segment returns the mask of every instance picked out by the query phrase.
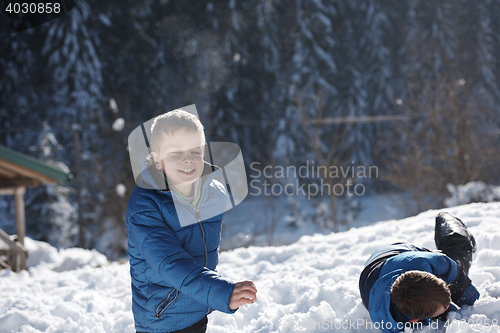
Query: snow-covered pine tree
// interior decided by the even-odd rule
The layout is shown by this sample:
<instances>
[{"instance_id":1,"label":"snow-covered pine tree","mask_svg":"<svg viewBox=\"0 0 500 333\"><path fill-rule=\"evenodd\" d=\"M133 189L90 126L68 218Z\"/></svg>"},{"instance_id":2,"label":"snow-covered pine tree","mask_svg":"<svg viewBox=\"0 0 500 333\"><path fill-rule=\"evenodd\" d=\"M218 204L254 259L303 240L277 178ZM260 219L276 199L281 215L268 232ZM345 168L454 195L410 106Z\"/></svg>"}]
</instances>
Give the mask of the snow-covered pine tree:
<instances>
[{"instance_id":1,"label":"snow-covered pine tree","mask_svg":"<svg viewBox=\"0 0 500 333\"><path fill-rule=\"evenodd\" d=\"M309 117L317 118L320 112L322 118L335 117L347 117L358 118L375 115L383 115L390 111L389 106L391 91L388 81L392 73L389 50L385 44L384 34L390 27L390 23L379 1L367 2L327 2L326 1L297 1L297 24L301 29L296 39L293 73L290 80L299 91L307 91L308 97L302 97L303 101L310 100L313 104L308 107ZM376 135L384 127L378 123L364 123L353 121L338 125L326 125L319 130L324 142L333 142L332 137L343 133L342 145L336 147L343 161L369 165L373 163L373 156ZM317 100L320 100L322 110L318 110ZM329 150L328 145L324 145L322 149Z\"/></svg>"},{"instance_id":2,"label":"snow-covered pine tree","mask_svg":"<svg viewBox=\"0 0 500 333\"><path fill-rule=\"evenodd\" d=\"M45 32L43 26L17 33L10 33L10 29L4 26L0 29L1 43L0 71L2 77L0 83L0 143L14 150L34 156L56 166L66 168L64 164L57 162L64 159L61 147L56 138L59 130L50 129L48 125L41 126L49 113L49 106L52 97L49 93L50 77L43 69L44 61L39 57L44 43ZM67 246L73 244L74 228L74 208L70 203L70 188L43 185L34 189L28 188L25 195L26 204L26 231L28 236L46 240L57 246ZM1 227L9 233L15 233L15 227L12 198L8 195L0 198L5 209L4 219Z\"/></svg>"},{"instance_id":3,"label":"snow-covered pine tree","mask_svg":"<svg viewBox=\"0 0 500 333\"><path fill-rule=\"evenodd\" d=\"M282 119L285 112L283 98L286 87L278 78L283 51L279 42L287 43L280 39L280 29L287 29L279 24L286 20L280 14L288 18L288 13L281 1L268 1L255 0L248 2L230 1L229 8L222 8L223 17L218 17L211 19L218 24L214 28L216 33L224 36L224 47L221 59L229 73L218 89L211 92L211 121L210 136L216 141L229 141L237 143L242 149L246 162L272 159L278 135L286 130ZM216 12L220 5L216 4L212 10Z\"/></svg>"},{"instance_id":4,"label":"snow-covered pine tree","mask_svg":"<svg viewBox=\"0 0 500 333\"><path fill-rule=\"evenodd\" d=\"M0 143L9 147L25 153L29 151L29 147L35 144L39 131L34 125L44 119L42 114L37 112L44 103L44 95L38 85L43 82L39 69L38 56L41 45L40 32L36 29L27 30L21 33L11 33L7 20L0 23L0 71L1 75L0 84Z\"/></svg>"},{"instance_id":5,"label":"snow-covered pine tree","mask_svg":"<svg viewBox=\"0 0 500 333\"><path fill-rule=\"evenodd\" d=\"M34 239L45 241L57 247L66 247L75 246L78 233L78 227L76 223L76 209L71 203L71 197L74 192L73 188L68 186L54 185L43 185L33 189L27 189L25 202L26 210L26 227L27 235ZM38 157L45 162L66 172L70 172L69 168L63 163L59 161L55 161L53 158L63 147L57 140L53 131L50 127L47 122L44 122L38 140L39 144Z\"/></svg>"},{"instance_id":6,"label":"snow-covered pine tree","mask_svg":"<svg viewBox=\"0 0 500 333\"><path fill-rule=\"evenodd\" d=\"M103 139L99 132L101 124L105 123L102 109L103 99L101 94L102 76L102 66L97 51L100 43L95 22L97 19L87 1L79 1L78 5L73 8L67 15L41 26L47 32L41 54L46 61L44 73L50 77L50 90L47 92L51 98L51 103L47 106L46 120L50 126L57 131L56 138L66 144L65 155L60 157L65 161L70 161L73 168L75 164L74 129L81 128L81 174L76 175L81 183L82 204L80 208L83 217L79 226L89 232L85 235L81 234L79 245L84 246L91 246L92 231L99 222L97 218L99 211L103 209L103 203L98 201L102 196L99 165L96 161L102 153ZM72 124L79 124L75 128Z\"/></svg>"}]
</instances>

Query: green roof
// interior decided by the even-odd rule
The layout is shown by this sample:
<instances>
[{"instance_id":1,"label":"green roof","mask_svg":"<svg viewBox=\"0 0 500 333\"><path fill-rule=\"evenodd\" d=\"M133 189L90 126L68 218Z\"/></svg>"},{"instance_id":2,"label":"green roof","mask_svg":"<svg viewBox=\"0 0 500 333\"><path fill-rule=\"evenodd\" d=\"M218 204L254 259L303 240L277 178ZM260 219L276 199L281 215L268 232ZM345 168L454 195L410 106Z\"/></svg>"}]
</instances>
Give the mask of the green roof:
<instances>
[{"instance_id":1,"label":"green roof","mask_svg":"<svg viewBox=\"0 0 500 333\"><path fill-rule=\"evenodd\" d=\"M72 184L76 180L72 174L65 172L60 169L45 162L32 157L22 153L12 150L0 145L0 158L39 173L43 175L51 178L60 183Z\"/></svg>"}]
</instances>

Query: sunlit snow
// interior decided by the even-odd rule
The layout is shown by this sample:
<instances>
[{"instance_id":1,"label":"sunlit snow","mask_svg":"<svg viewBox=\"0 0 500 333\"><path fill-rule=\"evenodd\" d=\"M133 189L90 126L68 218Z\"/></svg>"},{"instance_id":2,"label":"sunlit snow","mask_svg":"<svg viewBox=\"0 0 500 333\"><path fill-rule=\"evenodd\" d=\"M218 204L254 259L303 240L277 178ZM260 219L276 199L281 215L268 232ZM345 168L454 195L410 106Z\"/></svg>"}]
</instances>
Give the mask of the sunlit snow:
<instances>
[{"instance_id":1,"label":"sunlit snow","mask_svg":"<svg viewBox=\"0 0 500 333\"><path fill-rule=\"evenodd\" d=\"M303 236L298 242L287 246L242 248L221 253L218 269L221 274L236 281L252 279L258 288L258 301L252 305L243 306L233 315L215 312L209 316L208 333L258 332L328 332L317 325L344 325L343 329L328 329L332 331L353 332L378 332L364 325L370 322L368 313L361 303L358 287L358 278L366 260L377 247L397 241L406 241L433 249L434 218L439 211L434 210L401 220L392 220L328 235ZM0 332L107 332L134 332L128 263L108 262L105 257L94 250L75 249L57 250L46 243L26 239L26 245L29 251L29 270L17 274L7 270L0 271ZM482 296L475 304L449 316L451 326L445 332L498 332L498 326L491 326L492 321L500 319L500 203L474 203L445 210L460 217L469 227L479 245L470 272L471 279ZM489 327L465 324L469 321L488 323ZM364 323L353 328L343 323ZM428 327L421 332L432 332Z\"/></svg>"}]
</instances>

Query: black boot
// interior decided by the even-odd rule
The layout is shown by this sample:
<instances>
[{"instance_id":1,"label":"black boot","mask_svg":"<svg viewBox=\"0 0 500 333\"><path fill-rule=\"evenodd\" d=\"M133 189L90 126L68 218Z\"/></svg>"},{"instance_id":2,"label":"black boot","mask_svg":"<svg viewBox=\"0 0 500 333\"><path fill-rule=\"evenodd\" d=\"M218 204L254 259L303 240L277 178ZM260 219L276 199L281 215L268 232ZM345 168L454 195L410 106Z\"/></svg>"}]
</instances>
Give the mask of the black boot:
<instances>
[{"instance_id":1,"label":"black boot","mask_svg":"<svg viewBox=\"0 0 500 333\"><path fill-rule=\"evenodd\" d=\"M462 268L467 276L472 260L472 255L476 250L476 243L474 238L465 225L461 220L448 213L444 212L437 215L435 223L435 242L437 249L442 251L446 255L455 261Z\"/></svg>"}]
</instances>

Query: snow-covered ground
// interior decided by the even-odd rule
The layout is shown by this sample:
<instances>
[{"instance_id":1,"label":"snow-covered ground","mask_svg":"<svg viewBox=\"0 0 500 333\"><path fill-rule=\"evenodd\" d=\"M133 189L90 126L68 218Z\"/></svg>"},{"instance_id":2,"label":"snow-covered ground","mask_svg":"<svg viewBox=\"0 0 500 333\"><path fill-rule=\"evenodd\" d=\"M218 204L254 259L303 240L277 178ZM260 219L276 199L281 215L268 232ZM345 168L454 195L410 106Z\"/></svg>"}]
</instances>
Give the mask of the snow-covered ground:
<instances>
[{"instance_id":1,"label":"snow-covered ground","mask_svg":"<svg viewBox=\"0 0 500 333\"><path fill-rule=\"evenodd\" d=\"M209 316L208 333L261 332L378 332L370 326L368 313L361 303L358 287L358 278L366 260L377 247L396 241L407 241L433 249L434 218L438 211L427 211L414 217L377 223L373 225L351 229L338 234L304 236L297 242L287 246L242 248L221 253L219 271L225 276L235 280L252 279L258 288L258 302L242 307L232 315L215 312ZM129 268L127 263L107 263L105 257L94 251L71 249L58 251L47 244L27 239L26 244L30 252L29 262L30 270L16 274L6 270L0 271L0 332L90 332L134 332L131 302ZM475 304L449 316L451 320L446 332L499 332L498 325L490 325L500 318L500 203L475 204L445 209L465 221L477 240L478 246L470 272L471 279L481 293L481 297ZM475 327L464 322L470 320L476 322ZM430 328L424 328L423 332L431 332Z\"/></svg>"},{"instance_id":2,"label":"snow-covered ground","mask_svg":"<svg viewBox=\"0 0 500 333\"><path fill-rule=\"evenodd\" d=\"M304 235L323 234L330 234L333 226L322 224L320 220L330 219L328 198L308 200L304 195L275 197L275 196L249 196L235 208L228 211L224 217L224 225L222 235L221 250L228 250L251 245L263 246L270 245L287 245L296 242ZM344 197L336 199L340 232L350 228L366 226L375 222L408 217L418 212L414 199L407 193L367 195L355 197L355 202L359 211L355 213L351 210L344 209L348 204ZM271 232L272 222L275 222L275 231ZM347 225L341 222L348 221Z\"/></svg>"}]
</instances>

